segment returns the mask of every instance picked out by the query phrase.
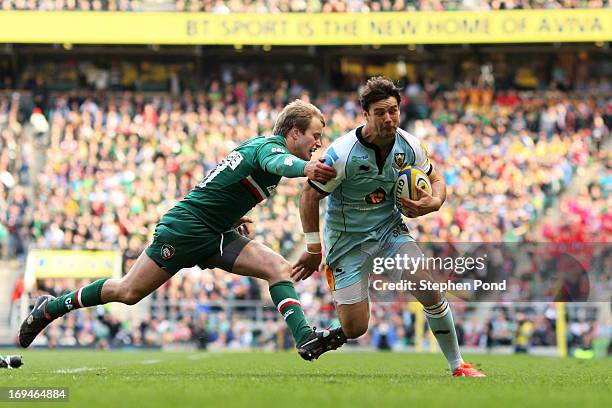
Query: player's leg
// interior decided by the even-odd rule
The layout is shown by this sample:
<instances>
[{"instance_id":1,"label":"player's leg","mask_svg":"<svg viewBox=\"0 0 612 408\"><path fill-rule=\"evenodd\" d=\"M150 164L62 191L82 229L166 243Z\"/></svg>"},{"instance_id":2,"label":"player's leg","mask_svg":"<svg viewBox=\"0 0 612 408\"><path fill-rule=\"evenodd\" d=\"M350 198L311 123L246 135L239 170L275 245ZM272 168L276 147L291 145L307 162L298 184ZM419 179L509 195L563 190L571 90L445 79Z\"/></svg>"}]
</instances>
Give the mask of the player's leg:
<instances>
[{"instance_id":1,"label":"player's leg","mask_svg":"<svg viewBox=\"0 0 612 408\"><path fill-rule=\"evenodd\" d=\"M368 299L366 299L354 304L340 304L336 301L336 309L341 325L343 331L348 339L353 339L358 338L367 332L370 314L369 313L370 306Z\"/></svg>"},{"instance_id":2,"label":"player's leg","mask_svg":"<svg viewBox=\"0 0 612 408\"><path fill-rule=\"evenodd\" d=\"M470 365L465 363L461 355L458 342L454 321L450 305L442 292L435 290L416 290L411 292L424 308L424 312L430 328L434 335L447 361L450 368L454 375L477 377L484 377L484 374L480 373ZM403 271L402 279L413 281L419 287L419 282L423 281L432 282L436 282L431 274L423 268L418 268L414 270ZM401 246L398 253L402 256L407 255L410 257L421 258L423 255L417 243L409 240Z\"/></svg>"},{"instance_id":3,"label":"player's leg","mask_svg":"<svg viewBox=\"0 0 612 408\"><path fill-rule=\"evenodd\" d=\"M214 266L239 275L255 277L267 281L273 302L283 317L293 336L300 354L303 358L308 360L315 359L326 351L335 349L341 346L346 340L340 329L315 331L311 328L306 319L292 281L290 275L292 268L290 263L280 255L264 245L250 240L233 231L224 234L225 247L223 245L223 252L205 260L201 266Z\"/></svg>"},{"instance_id":4,"label":"player's leg","mask_svg":"<svg viewBox=\"0 0 612 408\"><path fill-rule=\"evenodd\" d=\"M171 273L163 269L150 257L143 251L128 273L120 279L108 279L102 288L101 299L102 304L113 302L117 302L129 305L134 305L161 286L165 282L173 276Z\"/></svg>"},{"instance_id":5,"label":"player's leg","mask_svg":"<svg viewBox=\"0 0 612 408\"><path fill-rule=\"evenodd\" d=\"M118 302L128 305L134 305L151 293L173 276L161 268L143 251L128 273L120 279L100 279L84 287L58 298L47 305L46 312L54 319L76 309L114 302Z\"/></svg>"},{"instance_id":6,"label":"player's leg","mask_svg":"<svg viewBox=\"0 0 612 408\"><path fill-rule=\"evenodd\" d=\"M453 317L451 307L443 293L435 291L437 293L426 293L418 292L413 293L423 306L425 315L430 328L434 335L442 351L448 362L449 367L454 376L481 377L485 377L485 375L476 369L470 364L464 362L460 351ZM427 273L418 273L414 276L420 275L420 279L427 279L433 282L433 278Z\"/></svg>"},{"instance_id":7,"label":"player's leg","mask_svg":"<svg viewBox=\"0 0 612 408\"><path fill-rule=\"evenodd\" d=\"M450 305L442 292L435 290L418 290L411 292L421 304L429 326L435 337L442 351L448 362L451 371L454 371L464 363L459 348L454 322ZM419 270L412 274L405 275L404 278L415 282L426 281L434 281L430 274L423 270Z\"/></svg>"},{"instance_id":8,"label":"player's leg","mask_svg":"<svg viewBox=\"0 0 612 408\"><path fill-rule=\"evenodd\" d=\"M49 323L73 310L113 302L118 302L130 305L136 304L143 298L152 292L172 276L162 269L143 251L139 258L126 275L120 279L99 279L83 287L76 289L65 295L55 298L49 295L42 296L37 300L31 313L21 325L18 337L20 345L25 348L29 346L35 338Z\"/></svg>"},{"instance_id":9,"label":"player's leg","mask_svg":"<svg viewBox=\"0 0 612 408\"><path fill-rule=\"evenodd\" d=\"M312 329L307 322L290 276L291 266L289 262L269 248L262 244L240 237L229 244L224 250L224 258L236 256L233 265L227 265L223 269L239 275L255 277L267 281L272 299L279 312L283 315L284 319L292 334L296 343L300 343L312 333Z\"/></svg>"},{"instance_id":10,"label":"player's leg","mask_svg":"<svg viewBox=\"0 0 612 408\"><path fill-rule=\"evenodd\" d=\"M200 253L201 248L196 244L203 239L203 226L198 224L198 220L188 218L175 206L160 221L156 228L153 241L140 256L127 274L120 279L99 279L90 284L57 298L49 295L41 296L36 302L32 311L22 324L18 336L19 344L23 347L28 347L38 334L52 321L75 309L114 302L118 302L133 305L156 289L182 267L193 266L194 253Z\"/></svg>"},{"instance_id":11,"label":"player's leg","mask_svg":"<svg viewBox=\"0 0 612 408\"><path fill-rule=\"evenodd\" d=\"M358 338L367 332L370 316L369 293L369 265L371 256L360 247L355 247L336 259L332 265L325 265L326 278L332 294L342 329L348 339Z\"/></svg>"},{"instance_id":12,"label":"player's leg","mask_svg":"<svg viewBox=\"0 0 612 408\"><path fill-rule=\"evenodd\" d=\"M447 360L451 370L457 369L463 362L459 349L452 315L449 304L440 291L433 290L416 290L411 292L422 305L427 321ZM407 265L415 265L414 261L422 260L424 256L419 246L409 234L409 229L401 222L400 224L390 225L380 233L379 239L380 245L377 255L383 258L385 262L389 259L406 259L410 261ZM394 267L383 272L389 280L396 281L405 280L413 282L420 289L420 281L433 281L431 275L421 267L416 269L402 265L395 265L395 262L390 262Z\"/></svg>"}]
</instances>

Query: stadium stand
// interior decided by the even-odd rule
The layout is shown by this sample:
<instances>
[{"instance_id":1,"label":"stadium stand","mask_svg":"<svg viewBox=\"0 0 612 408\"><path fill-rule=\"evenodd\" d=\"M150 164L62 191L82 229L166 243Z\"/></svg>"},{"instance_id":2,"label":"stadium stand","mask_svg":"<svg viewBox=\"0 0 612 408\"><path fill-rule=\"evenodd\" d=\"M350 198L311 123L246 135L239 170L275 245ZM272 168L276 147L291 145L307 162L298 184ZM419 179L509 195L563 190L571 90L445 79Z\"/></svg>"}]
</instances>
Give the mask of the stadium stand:
<instances>
[{"instance_id":1,"label":"stadium stand","mask_svg":"<svg viewBox=\"0 0 612 408\"><path fill-rule=\"evenodd\" d=\"M143 249L159 216L204 176L229 150L253 135L269 133L282 104L296 97L309 98L319 105L329 119L328 135L333 139L360 122L355 93L311 89L293 80L230 76L235 80L213 79L200 91L142 93L121 90L135 85L120 78L133 77L134 66L124 65L105 83L96 67L86 63L62 71L77 84L94 90L62 91L43 80L46 67L29 66L22 81L30 91L0 93L0 130L2 145L2 224L8 226L8 256L24 256L26 247L107 249L117 247L124 253L124 272ZM590 83L590 93L559 90L552 81L543 91L504 90L465 82L446 92L429 83L407 82L403 110L408 128L426 144L434 161L443 165L451 199L442 211L410 224L416 240L513 241L529 239L543 213L572 182L575 174L592 160L604 164L600 146L609 139L610 107L604 78ZM275 347L279 325L273 308L261 306L267 295L254 280L196 268L182 272L152 295L147 316L139 323L118 320L104 308L78 311L49 331L42 342L54 346L156 346L185 343L216 347ZM457 306L458 324L465 345L492 347L511 344L519 324L528 319L533 326L531 345L554 344L554 317L550 310L495 309L487 320ZM301 240L296 198L300 189L300 182L288 182L271 199L255 211L256 237L288 257ZM416 314L402 306L379 304L374 306L371 332L359 342L381 348L413 344ZM593 238L598 226L609 224L609 168L575 201L562 200L561 210L574 212L576 205L591 209L584 217L600 217L600 225L587 221L577 222L575 228ZM335 315L323 277L317 276L301 284L302 303L311 321L323 326L332 323ZM59 294L83 283L72 280L38 280L38 291ZM32 180L25 156L35 151L47 159ZM574 327L576 343L584 342L584 335L595 330L591 320ZM26 126L33 129L32 145L16 143ZM34 183L38 199L30 200L25 192ZM162 71L176 72L176 67L161 66ZM230 308L220 300L230 298ZM160 83L171 77L162 75Z\"/></svg>"},{"instance_id":2,"label":"stadium stand","mask_svg":"<svg viewBox=\"0 0 612 408\"><path fill-rule=\"evenodd\" d=\"M598 241L610 236L610 158L605 155L612 118L609 54L599 52L609 45L596 42L597 53L580 45L563 51L545 46L545 58L535 50L501 53L464 44L450 54L415 45L373 53L381 47L367 45L372 54L347 47L347 57L333 63L327 55L305 63L291 56L270 64L257 47L253 63L223 64L212 55L193 59L180 47L165 56L158 46L134 56L93 57L103 48L83 49L71 55L69 42L41 48L6 44L0 58L0 247L4 259L25 260L29 249L118 249L123 257L122 271L126 272L147 243L160 216L195 185L228 151L252 136L269 133L282 104L298 97L314 102L328 118L327 136L332 140L361 122L355 89L371 71L396 73L405 89L401 125L420 138L443 169L450 197L441 211L408 223L417 241L526 242L542 238L553 242ZM50 330L42 341L53 346L158 346L178 343L236 347L274 347L286 342L266 293L256 281L213 270L192 269L183 271L153 294L144 305L144 318L120 320L108 307L77 311ZM249 13L360 13L406 11L483 11L529 9L609 9L609 0L201 0L0 0L0 10ZM529 308L502 306L487 310L458 303L454 308L463 343L473 346L494 347L509 344L521 329L535 346L554 344L555 312L551 307ZM289 258L302 247L297 201L302 182L286 179L272 198L255 209L255 237ZM371 332L360 342L382 348L415 343L416 313L402 304L375 304ZM335 314L324 278L318 274L298 287L302 302L310 320L320 327L334 322ZM37 279L37 288L26 296L28 300L43 292L57 295L87 282L79 279ZM586 343L594 330L593 315L575 315L571 331L574 345ZM528 301L533 295L539 269L535 266L511 282ZM566 33L591 23L567 24ZM312 73L322 60L322 77ZM314 47L298 51L314 57ZM451 65L441 60L449 56L456 59ZM592 23L593 34L602 27Z\"/></svg>"},{"instance_id":3,"label":"stadium stand","mask_svg":"<svg viewBox=\"0 0 612 408\"><path fill-rule=\"evenodd\" d=\"M180 0L176 1L126 0L2 0L0 4L3 10L74 11L164 11L228 13L278 13L282 12L337 13L355 12L359 13L405 11L444 11L465 10L474 11L534 9L589 8L601 8L610 6L608 0L486 0L482 1L472 0L316 0L312 1L266 0Z\"/></svg>"},{"instance_id":4,"label":"stadium stand","mask_svg":"<svg viewBox=\"0 0 612 408\"><path fill-rule=\"evenodd\" d=\"M21 142L23 127L19 117L20 96L17 92L13 94L0 96L0 175L1 179L0 188L0 249L6 258L24 258L26 249L27 226L25 222L31 209L29 199L26 194L26 188L31 185L28 156L31 152L31 145Z\"/></svg>"}]
</instances>

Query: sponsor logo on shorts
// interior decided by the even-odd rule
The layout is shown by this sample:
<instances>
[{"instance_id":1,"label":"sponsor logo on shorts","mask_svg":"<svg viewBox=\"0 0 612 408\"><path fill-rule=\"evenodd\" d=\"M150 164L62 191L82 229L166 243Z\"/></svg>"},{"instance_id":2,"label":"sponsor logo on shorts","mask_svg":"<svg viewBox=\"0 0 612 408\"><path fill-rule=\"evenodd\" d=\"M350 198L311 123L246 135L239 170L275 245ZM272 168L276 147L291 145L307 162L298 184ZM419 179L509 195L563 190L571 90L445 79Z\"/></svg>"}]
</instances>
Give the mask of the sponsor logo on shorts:
<instances>
[{"instance_id":1,"label":"sponsor logo on shorts","mask_svg":"<svg viewBox=\"0 0 612 408\"><path fill-rule=\"evenodd\" d=\"M161 250L161 255L162 259L166 260L170 259L175 255L176 251L174 247L168 244L163 244Z\"/></svg>"},{"instance_id":2,"label":"sponsor logo on shorts","mask_svg":"<svg viewBox=\"0 0 612 408\"><path fill-rule=\"evenodd\" d=\"M402 223L392 230L392 234L394 238L396 238L401 235L408 234L410 233L409 229L406 225Z\"/></svg>"}]
</instances>

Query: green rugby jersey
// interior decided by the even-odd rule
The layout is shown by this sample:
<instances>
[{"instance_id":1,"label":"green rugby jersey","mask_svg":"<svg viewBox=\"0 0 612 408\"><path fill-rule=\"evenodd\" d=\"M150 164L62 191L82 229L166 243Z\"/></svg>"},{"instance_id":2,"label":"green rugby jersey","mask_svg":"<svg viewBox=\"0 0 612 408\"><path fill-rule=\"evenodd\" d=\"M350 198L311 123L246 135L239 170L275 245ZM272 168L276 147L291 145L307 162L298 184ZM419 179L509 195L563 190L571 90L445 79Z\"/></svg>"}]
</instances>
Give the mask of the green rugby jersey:
<instances>
[{"instance_id":1,"label":"green rugby jersey","mask_svg":"<svg viewBox=\"0 0 612 408\"><path fill-rule=\"evenodd\" d=\"M243 143L229 154L181 201L176 205L190 212L215 231L222 232L232 229L238 220L257 204L270 196L283 176L292 178L304 176L304 168L307 162L298 158L288 151L285 140L282 136L274 136L268 137L258 136Z\"/></svg>"}]
</instances>

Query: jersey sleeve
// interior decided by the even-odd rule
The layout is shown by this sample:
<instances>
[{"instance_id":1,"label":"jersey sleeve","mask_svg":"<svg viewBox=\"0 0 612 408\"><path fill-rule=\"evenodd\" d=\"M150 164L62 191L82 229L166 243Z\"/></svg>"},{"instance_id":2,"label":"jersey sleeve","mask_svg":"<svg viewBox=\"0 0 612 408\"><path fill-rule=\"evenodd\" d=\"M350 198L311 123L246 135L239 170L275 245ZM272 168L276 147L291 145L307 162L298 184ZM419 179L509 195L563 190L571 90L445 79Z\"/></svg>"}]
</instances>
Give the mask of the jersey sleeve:
<instances>
[{"instance_id":1,"label":"jersey sleeve","mask_svg":"<svg viewBox=\"0 0 612 408\"><path fill-rule=\"evenodd\" d=\"M328 182L319 182L308 179L308 183L321 194L328 195L336 189L346 177L346 157L342 157L338 155L333 144L325 151L323 157L326 164L333 167L336 171L336 177Z\"/></svg>"},{"instance_id":2,"label":"jersey sleeve","mask_svg":"<svg viewBox=\"0 0 612 408\"><path fill-rule=\"evenodd\" d=\"M287 147L279 143L265 143L256 151L255 160L264 171L284 177L292 178L304 176L304 168L307 162L299 158L288 152Z\"/></svg>"},{"instance_id":3,"label":"jersey sleeve","mask_svg":"<svg viewBox=\"0 0 612 408\"><path fill-rule=\"evenodd\" d=\"M414 153L415 159L412 165L416 166L420 168L428 175L430 175L433 169L433 166L430 161L428 152L422 142L414 136L403 130L399 129L400 134L409 145Z\"/></svg>"},{"instance_id":4,"label":"jersey sleeve","mask_svg":"<svg viewBox=\"0 0 612 408\"><path fill-rule=\"evenodd\" d=\"M415 149L415 165L420 168L424 170L425 173L429 176L433 170L433 166L429 159L429 155L423 143L419 141L418 145Z\"/></svg>"}]
</instances>

